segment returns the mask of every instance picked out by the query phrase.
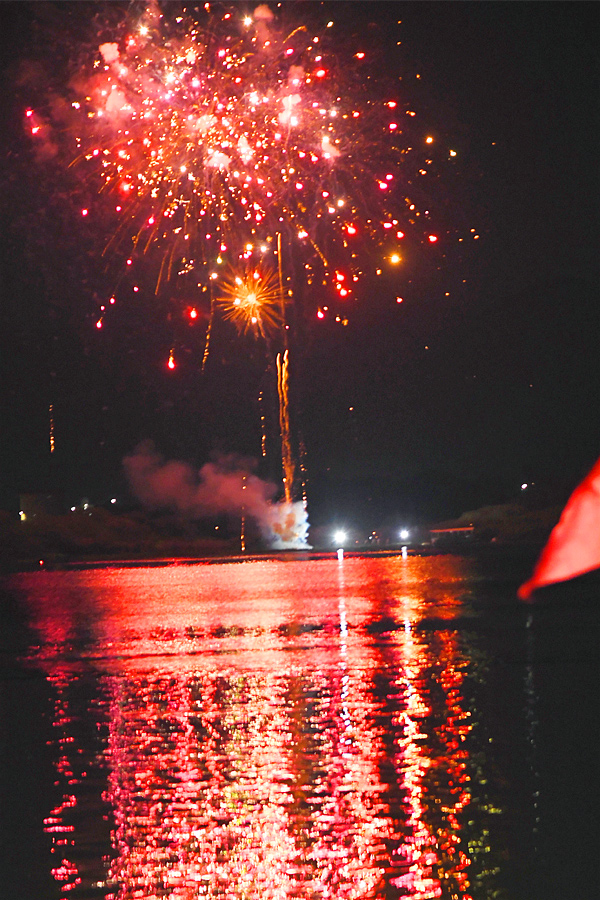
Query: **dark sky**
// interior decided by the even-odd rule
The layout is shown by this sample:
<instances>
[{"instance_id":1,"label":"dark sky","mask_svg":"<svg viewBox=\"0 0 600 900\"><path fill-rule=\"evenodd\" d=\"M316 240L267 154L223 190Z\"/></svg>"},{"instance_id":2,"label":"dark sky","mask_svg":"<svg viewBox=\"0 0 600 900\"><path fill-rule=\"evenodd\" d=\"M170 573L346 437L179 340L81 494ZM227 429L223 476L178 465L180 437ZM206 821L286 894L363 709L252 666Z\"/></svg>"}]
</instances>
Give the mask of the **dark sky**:
<instances>
[{"instance_id":1,"label":"dark sky","mask_svg":"<svg viewBox=\"0 0 600 900\"><path fill-rule=\"evenodd\" d=\"M400 282L379 284L356 308L346 329L325 327L296 352L293 393L294 427L304 441L309 501L316 518L332 515L353 496L386 514L402 492L417 506L419 490L430 515L460 512L460 504L510 499L524 482L572 487L592 465L599 453L597 140L598 128L597 5L593 3L372 2L324 4L380 44L383 59L402 71L402 85L424 129L456 149L460 163L447 194L431 201L446 221L475 228L480 242L449 251L404 273ZM256 345L217 359L212 375L201 378L195 364L172 376L156 365L151 333L125 334L111 343L92 332L89 310L74 301L79 271L60 257L60 197L36 207L36 177L29 179L20 209L15 179L25 160L21 97L12 90L20 58L28 55L29 26L55 4L5 3L0 5L4 83L2 157L4 232L2 258L2 366L0 504L12 508L18 492L60 486L74 499L87 495L98 502L124 489L120 461L141 439L152 438L163 455L199 466L216 453L260 456L258 389L263 386L267 405L273 401L273 377ZM42 266L30 248L50 239L54 256ZM48 454L49 403L53 404L57 453ZM401 307L394 300L400 290L405 299Z\"/></svg>"}]
</instances>

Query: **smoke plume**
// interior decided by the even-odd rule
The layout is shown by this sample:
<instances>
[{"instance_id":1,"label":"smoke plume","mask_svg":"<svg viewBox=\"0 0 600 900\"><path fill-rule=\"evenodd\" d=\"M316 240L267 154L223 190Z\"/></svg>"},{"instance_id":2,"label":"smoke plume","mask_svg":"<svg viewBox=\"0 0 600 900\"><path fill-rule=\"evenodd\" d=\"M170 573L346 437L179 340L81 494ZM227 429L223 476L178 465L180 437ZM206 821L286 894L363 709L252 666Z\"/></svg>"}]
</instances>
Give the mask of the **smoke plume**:
<instances>
[{"instance_id":1,"label":"smoke plume","mask_svg":"<svg viewBox=\"0 0 600 900\"><path fill-rule=\"evenodd\" d=\"M231 458L207 463L198 471L182 461L165 461L150 442L144 442L129 456L124 459L124 468L133 494L147 507L173 509L195 518L204 518L218 514L243 515L253 518L271 549L307 548L308 523L306 511L302 503L273 502L277 487L248 472L249 466Z\"/></svg>"}]
</instances>

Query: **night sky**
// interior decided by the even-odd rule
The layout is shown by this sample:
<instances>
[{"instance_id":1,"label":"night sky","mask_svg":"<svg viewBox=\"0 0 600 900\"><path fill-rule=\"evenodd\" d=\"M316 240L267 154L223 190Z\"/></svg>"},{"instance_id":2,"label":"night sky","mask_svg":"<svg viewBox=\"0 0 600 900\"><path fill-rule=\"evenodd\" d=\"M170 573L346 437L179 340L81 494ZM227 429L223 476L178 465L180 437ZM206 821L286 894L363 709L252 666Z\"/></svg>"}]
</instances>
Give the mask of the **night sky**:
<instances>
[{"instance_id":1,"label":"night sky","mask_svg":"<svg viewBox=\"0 0 600 900\"><path fill-rule=\"evenodd\" d=\"M415 128L456 151L457 166L426 187L442 241L412 257L406 266L363 289L343 328L328 321L299 328L292 349L292 416L296 439L304 441L310 521L323 522L353 513L373 525L404 507L415 517L443 517L517 496L523 481L552 490L570 489L585 475L599 453L597 139L598 129L597 5L593 3L340 2L321 5L330 16L376 45L382 67L403 77L399 89L417 114ZM178 368L170 373L163 364L176 327L168 297L149 319L130 308L119 328L98 333L94 326L94 294L109 290L91 226L69 219L69 176L50 185L43 165L34 165L23 124L24 106L37 100L19 79L23 59L32 60L66 8L76 6L81 20L93 4L4 3L0 5L3 78L1 156L2 209L0 459L0 507L16 510L19 492L61 489L73 503L85 496L99 504L111 496L127 497L121 462L141 441L151 439L164 458L184 460L197 468L215 456L233 454L256 459L262 477L277 478L277 457L260 461L260 390L275 422L274 374L258 341L229 340L217 331L211 364L199 374L203 342L186 334ZM53 405L56 452L49 455L49 404ZM320 4L298 3L298 16L317 10Z\"/></svg>"}]
</instances>

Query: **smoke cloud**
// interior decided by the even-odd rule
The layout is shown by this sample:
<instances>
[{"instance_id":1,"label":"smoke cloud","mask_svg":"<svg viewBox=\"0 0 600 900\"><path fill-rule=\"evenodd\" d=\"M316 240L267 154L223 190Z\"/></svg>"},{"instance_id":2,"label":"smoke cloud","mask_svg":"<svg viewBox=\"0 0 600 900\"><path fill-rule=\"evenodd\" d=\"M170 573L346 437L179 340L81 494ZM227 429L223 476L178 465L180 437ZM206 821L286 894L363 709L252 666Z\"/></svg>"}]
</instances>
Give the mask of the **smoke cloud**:
<instances>
[{"instance_id":1,"label":"smoke cloud","mask_svg":"<svg viewBox=\"0 0 600 900\"><path fill-rule=\"evenodd\" d=\"M179 461L165 461L150 442L144 442L129 456L124 459L124 467L133 495L148 507L173 509L195 518L204 518L214 515L225 514L250 516L258 525L263 537L272 549L290 549L307 548L308 522L306 511L302 503L273 502L277 487L248 472L249 467L238 460L227 458L216 463L207 463L198 471L186 463Z\"/></svg>"}]
</instances>

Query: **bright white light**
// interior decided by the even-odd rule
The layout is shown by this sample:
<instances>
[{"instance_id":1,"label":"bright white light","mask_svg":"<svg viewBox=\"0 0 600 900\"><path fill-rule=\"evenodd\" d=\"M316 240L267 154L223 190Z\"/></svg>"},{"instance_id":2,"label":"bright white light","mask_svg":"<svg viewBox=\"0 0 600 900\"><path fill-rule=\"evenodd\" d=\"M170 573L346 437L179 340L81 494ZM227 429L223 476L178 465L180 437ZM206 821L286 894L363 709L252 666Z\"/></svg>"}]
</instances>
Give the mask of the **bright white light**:
<instances>
[{"instance_id":1,"label":"bright white light","mask_svg":"<svg viewBox=\"0 0 600 900\"><path fill-rule=\"evenodd\" d=\"M110 504L116 504L117 500L116 498L112 498L110 502L112 503Z\"/></svg>"},{"instance_id":2,"label":"bright white light","mask_svg":"<svg viewBox=\"0 0 600 900\"><path fill-rule=\"evenodd\" d=\"M521 485L521 490L523 491L527 489L528 487L528 483L524 483L522 484Z\"/></svg>"},{"instance_id":3,"label":"bright white light","mask_svg":"<svg viewBox=\"0 0 600 900\"><path fill-rule=\"evenodd\" d=\"M343 544L346 540L347 536L345 532L341 530L334 532L334 541L339 545Z\"/></svg>"},{"instance_id":4,"label":"bright white light","mask_svg":"<svg viewBox=\"0 0 600 900\"><path fill-rule=\"evenodd\" d=\"M406 529L402 529L399 533L399 536L401 540L406 540L410 537L410 532Z\"/></svg>"}]
</instances>

